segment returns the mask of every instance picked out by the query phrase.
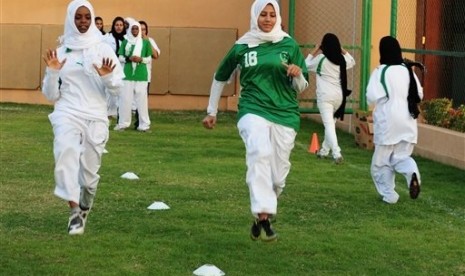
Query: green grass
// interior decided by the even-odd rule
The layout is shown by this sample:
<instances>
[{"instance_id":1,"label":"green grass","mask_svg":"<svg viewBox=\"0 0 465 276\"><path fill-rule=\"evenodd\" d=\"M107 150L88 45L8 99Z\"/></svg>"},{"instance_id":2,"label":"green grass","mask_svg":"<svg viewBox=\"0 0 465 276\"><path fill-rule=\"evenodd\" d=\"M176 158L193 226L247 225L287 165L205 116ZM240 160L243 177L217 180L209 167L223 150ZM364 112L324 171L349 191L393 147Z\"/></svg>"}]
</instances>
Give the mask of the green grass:
<instances>
[{"instance_id":1,"label":"green grass","mask_svg":"<svg viewBox=\"0 0 465 276\"><path fill-rule=\"evenodd\" d=\"M249 234L251 222L248 190L245 183L245 151L235 125L235 113L220 113L217 127L212 131L204 130L201 124L204 112L151 112L152 133L110 131L110 139L100 172L101 179L94 207L89 217L86 232L83 236L71 237L66 232L68 213L67 204L54 196L52 130L47 116L53 108L46 106L0 104L0 173L0 275L191 275L194 270L204 264L213 264L230 275L465 275L465 171L416 157L422 176L422 192L417 200L410 200L404 178L397 176L397 190L401 197L396 205L384 204L377 195L369 173L372 152L356 148L352 135L337 131L346 163L338 167L328 160L319 160L307 151L312 132L317 132L321 142L323 128L320 124L304 119L291 158L292 166L286 188L279 201L278 214L274 227L280 236L278 242L270 244L250 241ZM171 210L153 211L146 209L154 201L162 201L171 206ZM135 172L141 180L132 181L119 178L126 171Z\"/></svg>"}]
</instances>

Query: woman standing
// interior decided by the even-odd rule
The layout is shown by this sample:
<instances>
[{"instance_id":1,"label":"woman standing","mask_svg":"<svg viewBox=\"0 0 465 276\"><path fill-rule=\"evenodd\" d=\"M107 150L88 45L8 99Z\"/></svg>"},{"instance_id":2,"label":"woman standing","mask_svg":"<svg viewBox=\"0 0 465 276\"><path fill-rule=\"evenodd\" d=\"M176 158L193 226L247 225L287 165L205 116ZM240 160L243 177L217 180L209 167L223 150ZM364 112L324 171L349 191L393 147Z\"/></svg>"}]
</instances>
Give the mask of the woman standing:
<instances>
[{"instance_id":1,"label":"woman standing","mask_svg":"<svg viewBox=\"0 0 465 276\"><path fill-rule=\"evenodd\" d=\"M371 173L376 188L385 203L394 204L398 201L399 196L395 189L395 172L402 174L406 179L411 198L416 199L420 192L420 175L418 167L411 155L417 140L418 132L416 119L419 113L418 104L423 96L423 90L416 75L409 64L404 63L399 42L394 37L386 36L381 39L379 47L381 64L372 73L367 88L367 100L369 104L374 104L373 118L374 122L374 138L375 150L372 158Z\"/></svg>"},{"instance_id":2,"label":"woman standing","mask_svg":"<svg viewBox=\"0 0 465 276\"><path fill-rule=\"evenodd\" d=\"M126 32L124 25L124 19L119 16L114 18L112 24L111 31L105 35L104 41L109 44L117 55L117 54L122 43L125 38ZM107 99L108 107L108 115L116 118L118 113L118 103L119 99L118 96L113 95L109 94Z\"/></svg>"},{"instance_id":3,"label":"woman standing","mask_svg":"<svg viewBox=\"0 0 465 276\"><path fill-rule=\"evenodd\" d=\"M238 129L246 148L246 159L247 169L246 180L250 193L251 211L254 218L250 235L253 240L273 241L278 238L271 226L270 218L277 214L277 200L283 189L291 165L289 159L296 135L300 127L300 116L297 98L297 94L308 86L305 62L298 45L291 37L281 29L281 17L278 3L274 0L256 0L251 7L251 23L250 30L238 40L220 64L215 74L211 89L209 105L207 111L208 115L203 119L203 125L208 129L215 128L218 103L225 84L239 65L240 69L241 96L238 106Z\"/></svg>"},{"instance_id":4,"label":"woman standing","mask_svg":"<svg viewBox=\"0 0 465 276\"><path fill-rule=\"evenodd\" d=\"M112 23L111 31L106 35L105 40L113 49L117 54L121 45L121 44L125 38L126 32L126 30L124 26L124 18L118 16L116 17L115 17Z\"/></svg>"},{"instance_id":5,"label":"woman standing","mask_svg":"<svg viewBox=\"0 0 465 276\"><path fill-rule=\"evenodd\" d=\"M160 49L157 44L153 38L148 36L148 26L146 22L141 20L142 21L139 21L141 27L142 37L144 40L148 40L149 41L152 48L152 58L147 65L148 76L147 95L148 97L149 93L152 74L152 59L158 59L160 54ZM134 126L136 130L139 126L139 116L138 111L136 108L132 108L135 109L135 119ZM135 107L136 103L133 103L133 107Z\"/></svg>"},{"instance_id":6,"label":"woman standing","mask_svg":"<svg viewBox=\"0 0 465 276\"><path fill-rule=\"evenodd\" d=\"M151 62L152 48L149 41L142 39L142 35L140 23L136 21L130 21L129 32L126 39L123 42L119 51L119 59L124 65L124 71L125 75L124 82L124 86L119 101L118 117L119 117L118 123L113 130L124 131L131 123L131 114L133 99L139 114L139 124L136 130L143 132L149 131L150 125L150 120L148 110L147 88L149 79L148 75L147 64Z\"/></svg>"},{"instance_id":7,"label":"woman standing","mask_svg":"<svg viewBox=\"0 0 465 276\"><path fill-rule=\"evenodd\" d=\"M99 16L96 16L95 18L95 22L97 29L103 34L101 35L105 35L107 33L104 30L104 25L103 18Z\"/></svg>"},{"instance_id":8,"label":"woman standing","mask_svg":"<svg viewBox=\"0 0 465 276\"><path fill-rule=\"evenodd\" d=\"M321 149L317 153L317 157L322 158L327 158L331 150L333 159L336 164L340 164L344 161L341 152L341 148L339 147L336 132L336 118L343 120L346 98L351 92L347 87L347 74L346 70L352 68L355 64L355 60L346 50L342 49L341 45L337 36L331 33L324 34L321 45L316 45L314 50L306 59L306 63L308 70L316 73L316 81L317 87L316 91L318 108L325 128L324 138ZM321 51L323 53L317 54Z\"/></svg>"},{"instance_id":9,"label":"woman standing","mask_svg":"<svg viewBox=\"0 0 465 276\"><path fill-rule=\"evenodd\" d=\"M118 60L112 48L104 43L102 35L95 25L93 7L87 0L74 0L69 4L62 39L62 44L57 50L47 50L44 60L47 66L42 88L43 93L47 99L54 102L54 111L48 116L53 127L54 137L55 179L56 185L54 194L67 201L71 210L68 225L68 231L69 235L83 234L89 212L92 206L100 177L98 173L101 163L102 154L109 135L108 129L109 125L107 113L106 92L117 93L124 76Z\"/></svg>"}]
</instances>

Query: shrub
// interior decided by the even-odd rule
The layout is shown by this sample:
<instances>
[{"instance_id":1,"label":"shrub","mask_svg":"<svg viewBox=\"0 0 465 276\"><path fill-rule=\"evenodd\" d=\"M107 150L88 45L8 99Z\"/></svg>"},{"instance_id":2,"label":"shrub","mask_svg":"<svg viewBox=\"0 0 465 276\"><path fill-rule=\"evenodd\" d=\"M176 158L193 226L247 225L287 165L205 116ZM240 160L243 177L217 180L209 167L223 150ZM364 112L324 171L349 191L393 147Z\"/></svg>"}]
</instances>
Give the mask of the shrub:
<instances>
[{"instance_id":1,"label":"shrub","mask_svg":"<svg viewBox=\"0 0 465 276\"><path fill-rule=\"evenodd\" d=\"M451 129L462 132L465 132L465 105L461 105L456 109L454 110L451 121Z\"/></svg>"},{"instance_id":2,"label":"shrub","mask_svg":"<svg viewBox=\"0 0 465 276\"><path fill-rule=\"evenodd\" d=\"M432 125L450 129L455 130L461 132L465 132L465 107L463 104L456 109L453 108L453 104L452 100L445 98L440 98L438 99L434 99L422 102L420 106L426 123Z\"/></svg>"}]
</instances>

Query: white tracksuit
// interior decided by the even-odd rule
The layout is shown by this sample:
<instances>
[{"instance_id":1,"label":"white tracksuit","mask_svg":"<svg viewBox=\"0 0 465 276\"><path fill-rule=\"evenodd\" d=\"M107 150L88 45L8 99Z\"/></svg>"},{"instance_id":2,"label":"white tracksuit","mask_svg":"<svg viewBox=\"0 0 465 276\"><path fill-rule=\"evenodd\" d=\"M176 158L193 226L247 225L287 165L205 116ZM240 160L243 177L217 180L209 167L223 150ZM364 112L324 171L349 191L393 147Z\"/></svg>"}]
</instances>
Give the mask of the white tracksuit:
<instances>
[{"instance_id":1,"label":"white tracksuit","mask_svg":"<svg viewBox=\"0 0 465 276\"><path fill-rule=\"evenodd\" d=\"M107 93L107 102L108 106L107 108L108 112L108 116L117 117L118 113L119 96L120 92L116 93ZM104 39L103 41L111 46L114 52L116 53L117 46L116 43L117 43L112 33L108 33L104 35ZM123 43L119 40L119 44Z\"/></svg>"},{"instance_id":2,"label":"white tracksuit","mask_svg":"<svg viewBox=\"0 0 465 276\"><path fill-rule=\"evenodd\" d=\"M341 150L338 144L336 132L336 120L334 117L334 113L340 106L342 102L342 91L340 77L340 66L331 62L322 54L315 56L309 54L306 59L306 64L308 71L317 72L318 66L323 58L325 58L321 64L321 67L316 77L316 86L317 104L325 130L324 138L320 152L323 155L328 155L331 149L332 155L334 159L341 157ZM347 52L344 56L346 63L346 69L349 69L355 66L355 61L351 55Z\"/></svg>"},{"instance_id":3,"label":"white tracksuit","mask_svg":"<svg viewBox=\"0 0 465 276\"><path fill-rule=\"evenodd\" d=\"M108 44L100 43L90 49L67 51L62 47L57 49L57 56L60 61L67 59L60 71L47 68L43 82L42 91L48 100L55 102L54 112L48 116L53 127L54 137L55 177L55 195L65 200L79 203L84 207L90 208L95 195L99 178L98 171L100 167L102 153L109 136L108 125L106 92L117 93L122 85L124 74L117 58L114 52ZM83 65L91 63L101 66L102 57L110 57L116 66L113 72L103 77L99 76L93 67L85 69ZM87 51L87 57L94 58L89 62L84 61L83 51Z\"/></svg>"},{"instance_id":4,"label":"white tracksuit","mask_svg":"<svg viewBox=\"0 0 465 276\"><path fill-rule=\"evenodd\" d=\"M409 112L407 99L410 80L407 67L400 65L391 65L385 72L384 78L387 90L385 90L382 84L382 74L383 68L387 65L381 65L372 72L367 88L367 103L375 105L373 113L374 125L374 139L375 149L372 160L371 169L371 174L378 193L382 196L384 201L392 204L398 201L399 196L395 190L395 172L401 173L406 179L408 187L410 183L413 173L416 173L420 184L420 174L416 163L411 156L414 146L417 142L417 138L418 132L416 119L412 118ZM417 85L420 98L423 98L423 90L415 74L414 75Z\"/></svg>"},{"instance_id":5,"label":"white tracksuit","mask_svg":"<svg viewBox=\"0 0 465 276\"><path fill-rule=\"evenodd\" d=\"M245 114L238 122L237 126L246 148L246 159L247 169L246 182L249 188L252 214L257 217L261 213L266 213L272 215L276 215L277 211L277 199L284 188L286 178L290 170L291 164L289 160L290 155L293 148L296 135L296 131L292 128L270 122L262 117L252 114Z\"/></svg>"}]
</instances>

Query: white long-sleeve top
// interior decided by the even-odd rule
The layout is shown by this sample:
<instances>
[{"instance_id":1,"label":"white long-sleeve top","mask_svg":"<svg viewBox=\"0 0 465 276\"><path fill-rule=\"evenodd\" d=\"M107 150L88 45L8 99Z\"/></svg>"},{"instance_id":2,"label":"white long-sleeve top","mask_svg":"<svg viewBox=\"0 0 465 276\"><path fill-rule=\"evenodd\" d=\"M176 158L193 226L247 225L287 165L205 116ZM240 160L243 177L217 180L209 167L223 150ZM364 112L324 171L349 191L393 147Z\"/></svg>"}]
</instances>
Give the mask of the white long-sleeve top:
<instances>
[{"instance_id":1,"label":"white long-sleeve top","mask_svg":"<svg viewBox=\"0 0 465 276\"><path fill-rule=\"evenodd\" d=\"M407 99L410 80L408 70L404 65L391 65L385 72L384 79L387 90L383 87L382 80L382 74L383 68L387 65L379 65L372 73L370 77L366 93L367 101L370 105L375 104L373 113L374 127L374 144L379 145L393 145L398 143L404 141L416 144L418 133L416 119L412 118L408 109L408 104ZM423 99L423 89L417 77L414 72L414 77L417 84L419 97Z\"/></svg>"},{"instance_id":2,"label":"white long-sleeve top","mask_svg":"<svg viewBox=\"0 0 465 276\"><path fill-rule=\"evenodd\" d=\"M155 41L152 37L149 37L148 39L150 43L152 48L156 51L157 51L158 55L162 54L161 53L160 49ZM152 57L150 57L150 59L148 63L147 64L148 77L149 83L151 79L152 65Z\"/></svg>"},{"instance_id":3,"label":"white long-sleeve top","mask_svg":"<svg viewBox=\"0 0 465 276\"><path fill-rule=\"evenodd\" d=\"M69 51L61 47L57 49L57 57L61 63L66 57L66 61L60 70L54 70L47 67L42 87L42 92L47 99L55 103L54 112L62 112L73 115L86 120L93 120L108 121L106 93L110 93L114 95L118 94L123 84L124 73L116 55L110 46L104 43L100 43L90 49ZM103 57L111 58L115 67L112 73L100 77L91 64L101 67ZM88 56L89 61L84 61L84 56ZM84 51L92 51L88 52L84 55Z\"/></svg>"},{"instance_id":4,"label":"white long-sleeve top","mask_svg":"<svg viewBox=\"0 0 465 276\"><path fill-rule=\"evenodd\" d=\"M111 46L111 47L116 54L117 45L116 43L117 43L114 37L111 32L104 34L104 38L103 41ZM119 41L120 45L122 42L123 41Z\"/></svg>"},{"instance_id":5,"label":"white long-sleeve top","mask_svg":"<svg viewBox=\"0 0 465 276\"><path fill-rule=\"evenodd\" d=\"M340 67L327 59L323 54L319 54L316 56L309 54L305 60L308 71L316 73L321 60L324 58L326 59L321 63L320 74L316 74L316 94L318 99L324 101L332 100L337 99L342 99L341 87L340 74ZM355 66L355 61L353 57L347 52L343 55L346 62L346 68L347 70Z\"/></svg>"}]
</instances>

